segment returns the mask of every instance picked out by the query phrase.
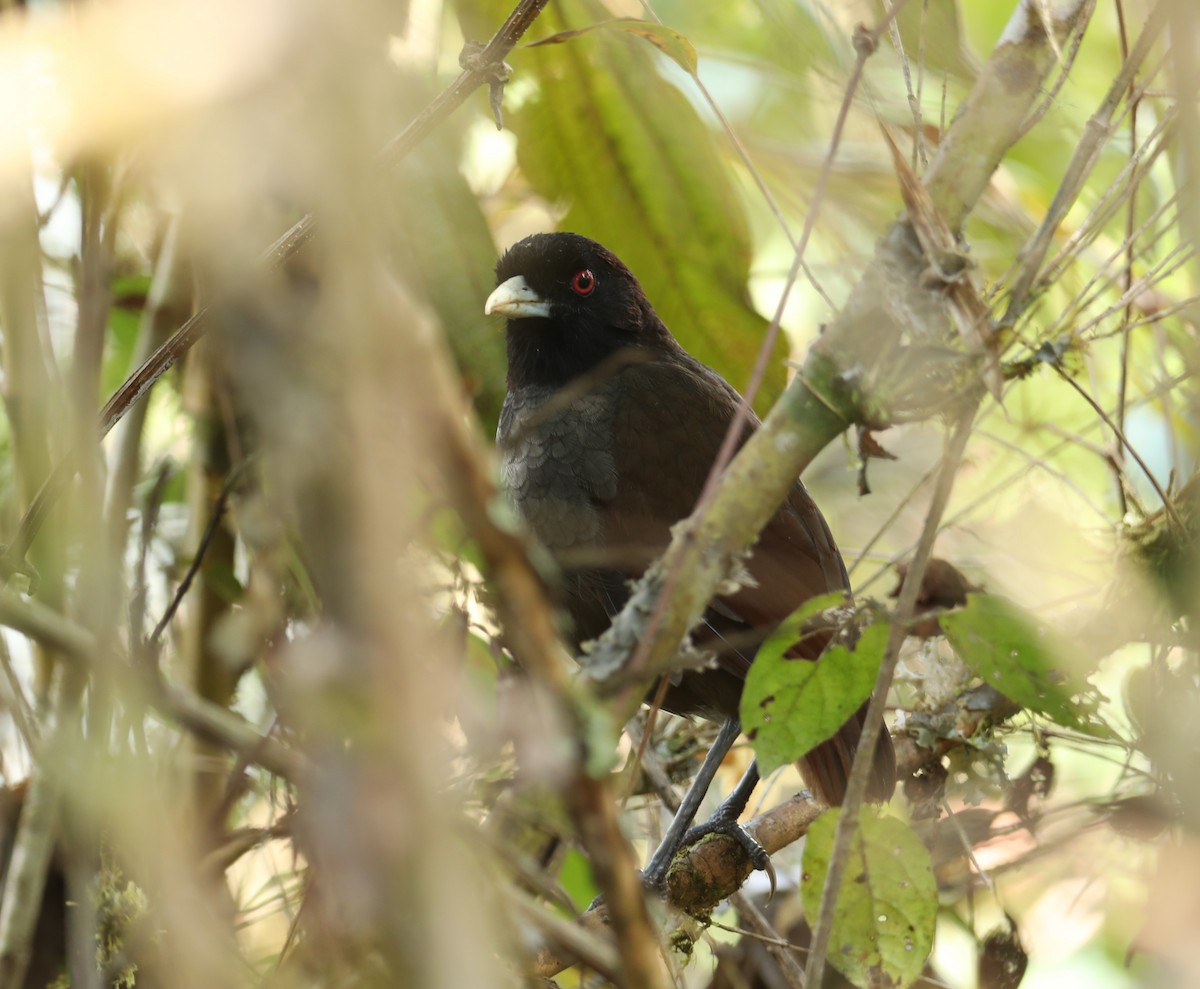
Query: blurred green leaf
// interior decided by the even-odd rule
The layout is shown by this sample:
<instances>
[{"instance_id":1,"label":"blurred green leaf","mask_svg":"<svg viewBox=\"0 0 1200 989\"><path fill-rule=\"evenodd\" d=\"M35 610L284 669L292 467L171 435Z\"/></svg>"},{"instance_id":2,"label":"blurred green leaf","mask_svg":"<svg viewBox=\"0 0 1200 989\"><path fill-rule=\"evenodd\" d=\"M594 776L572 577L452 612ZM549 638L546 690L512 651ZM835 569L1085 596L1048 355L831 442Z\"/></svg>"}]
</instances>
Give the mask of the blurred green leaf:
<instances>
[{"instance_id":1,"label":"blurred green leaf","mask_svg":"<svg viewBox=\"0 0 1200 989\"><path fill-rule=\"evenodd\" d=\"M747 288L752 250L746 219L727 165L693 104L660 74L654 54L621 32L592 32L575 43L523 51L516 68L520 79L537 78L538 90L511 116L522 172L539 194L566 207L560 227L590 236L616 252L636 274L658 312L686 348L741 387L748 378L764 333L764 320L750 306ZM585 0L549 8L539 23L558 30L604 20L603 7ZM782 340L766 384L755 405L762 410L777 395L783 383Z\"/></svg>"},{"instance_id":2,"label":"blurred green leaf","mask_svg":"<svg viewBox=\"0 0 1200 989\"><path fill-rule=\"evenodd\" d=\"M828 955L829 962L857 986L906 987L919 978L932 949L938 902L929 854L919 838L905 823L893 817L881 816L874 807L863 807L834 912ZM840 810L831 810L822 815L809 830L804 849L801 896L806 916L812 919L818 916Z\"/></svg>"},{"instance_id":3,"label":"blurred green leaf","mask_svg":"<svg viewBox=\"0 0 1200 989\"><path fill-rule=\"evenodd\" d=\"M431 500L427 508L430 520L428 532L434 545L448 554L471 564L481 572L486 570L484 559L477 543L467 535L460 515L452 509Z\"/></svg>"},{"instance_id":4,"label":"blurred green leaf","mask_svg":"<svg viewBox=\"0 0 1200 989\"><path fill-rule=\"evenodd\" d=\"M400 270L414 288L423 294L442 322L464 378L463 383L487 429L494 430L505 390L505 351L503 325L484 317L483 304L494 285L495 246L477 198L460 171L461 141L454 129L443 126L398 167L398 188L421 191L398 204L396 248Z\"/></svg>"},{"instance_id":5,"label":"blurred green leaf","mask_svg":"<svg viewBox=\"0 0 1200 989\"><path fill-rule=\"evenodd\" d=\"M947 73L972 82L978 74L980 67L965 37L958 0L923 0L923 2L902 5L896 20L907 57L914 64L923 51L923 70L936 76ZM885 12L886 4L878 2L874 5L881 18Z\"/></svg>"},{"instance_id":6,"label":"blurred green leaf","mask_svg":"<svg viewBox=\"0 0 1200 989\"><path fill-rule=\"evenodd\" d=\"M586 857L577 850L572 848L565 853L559 873L559 883L579 912L584 911L599 893L590 865Z\"/></svg>"},{"instance_id":7,"label":"blurred green leaf","mask_svg":"<svg viewBox=\"0 0 1200 989\"><path fill-rule=\"evenodd\" d=\"M220 599L228 604L233 604L243 600L245 589L231 567L222 564L206 568L202 572L204 582L206 587L213 591Z\"/></svg>"},{"instance_id":8,"label":"blurred green leaf","mask_svg":"<svg viewBox=\"0 0 1200 989\"><path fill-rule=\"evenodd\" d=\"M132 370L133 356L136 348L142 310L150 288L150 276L145 274L119 276L113 279L110 287L112 303L108 315L108 333L106 337L104 358L101 370L102 396L107 397L117 390Z\"/></svg>"},{"instance_id":9,"label":"blurred green leaf","mask_svg":"<svg viewBox=\"0 0 1200 989\"><path fill-rule=\"evenodd\" d=\"M660 23L630 18L618 18L597 23L584 28L562 31L532 43L528 47L562 43L585 35L596 30L613 30L624 31L642 38L659 49L689 74L696 75L698 61L695 49L684 35Z\"/></svg>"},{"instance_id":10,"label":"blurred green leaf","mask_svg":"<svg viewBox=\"0 0 1200 989\"><path fill-rule=\"evenodd\" d=\"M838 593L813 600L788 618L760 648L747 676L740 709L743 727L752 742L763 774L798 759L835 733L871 695L888 637L887 624L872 625L863 632L853 652L842 645L830 647L817 662L784 656L800 637L809 617L843 599Z\"/></svg>"},{"instance_id":11,"label":"blurred green leaf","mask_svg":"<svg viewBox=\"0 0 1200 989\"><path fill-rule=\"evenodd\" d=\"M1047 715L1060 725L1080 729L1085 728L1072 697L1075 692L1060 669L1066 648L1052 642L1029 616L1004 598L985 594L970 594L965 607L942 616L941 623L951 645L967 665L987 682L1022 707Z\"/></svg>"}]
</instances>

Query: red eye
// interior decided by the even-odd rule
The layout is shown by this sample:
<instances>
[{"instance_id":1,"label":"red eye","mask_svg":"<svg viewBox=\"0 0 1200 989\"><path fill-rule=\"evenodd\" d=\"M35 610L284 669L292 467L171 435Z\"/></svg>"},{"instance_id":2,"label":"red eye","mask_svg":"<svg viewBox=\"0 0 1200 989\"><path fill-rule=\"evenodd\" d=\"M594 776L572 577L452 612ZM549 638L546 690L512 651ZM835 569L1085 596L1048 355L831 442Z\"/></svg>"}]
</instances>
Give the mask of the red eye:
<instances>
[{"instance_id":1,"label":"red eye","mask_svg":"<svg viewBox=\"0 0 1200 989\"><path fill-rule=\"evenodd\" d=\"M582 297L586 297L593 293L596 286L596 279L592 272L586 268L576 273L573 277L571 283L572 290L578 295Z\"/></svg>"}]
</instances>

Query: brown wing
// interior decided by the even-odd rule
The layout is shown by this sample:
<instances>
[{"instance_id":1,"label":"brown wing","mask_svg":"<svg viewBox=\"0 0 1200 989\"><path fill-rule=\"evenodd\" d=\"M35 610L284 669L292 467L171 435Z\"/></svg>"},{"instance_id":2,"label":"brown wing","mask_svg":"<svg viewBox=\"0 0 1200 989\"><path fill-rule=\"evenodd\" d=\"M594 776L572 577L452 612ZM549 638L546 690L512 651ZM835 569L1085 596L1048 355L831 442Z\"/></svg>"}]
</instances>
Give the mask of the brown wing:
<instances>
[{"instance_id":1,"label":"brown wing","mask_svg":"<svg viewBox=\"0 0 1200 989\"><path fill-rule=\"evenodd\" d=\"M624 372L620 387L631 399L618 402L614 425L618 485L615 496L600 507L605 543L627 573L637 574L666 547L671 526L692 512L740 400L730 385L709 369L691 359L642 365ZM799 480L785 503L767 524L747 563L755 584L714 602L717 614L766 634L803 602L817 595L850 588L842 560L824 518ZM743 440L759 425L754 416L744 431ZM819 655L820 645L803 653L810 659Z\"/></svg>"},{"instance_id":2,"label":"brown wing","mask_svg":"<svg viewBox=\"0 0 1200 989\"><path fill-rule=\"evenodd\" d=\"M619 573L634 578L667 547L672 525L692 512L740 400L735 391L714 372L688 357L627 368L616 382L614 432L618 483L615 496L599 507L606 554ZM717 669L680 676L669 685L662 705L673 712L721 718L737 715L742 683L759 643L785 617L811 597L850 588L844 565L825 519L799 480L787 500L767 524L747 564L755 582L732 595L715 599L696 638L719 655ZM809 786L829 804L841 803L861 728L864 709L833 737L805 756L801 765ZM894 758L886 732L877 750L870 797L887 800L894 786ZM811 637L797 647L794 655L815 660L827 643ZM752 418L742 442L759 422Z\"/></svg>"}]
</instances>

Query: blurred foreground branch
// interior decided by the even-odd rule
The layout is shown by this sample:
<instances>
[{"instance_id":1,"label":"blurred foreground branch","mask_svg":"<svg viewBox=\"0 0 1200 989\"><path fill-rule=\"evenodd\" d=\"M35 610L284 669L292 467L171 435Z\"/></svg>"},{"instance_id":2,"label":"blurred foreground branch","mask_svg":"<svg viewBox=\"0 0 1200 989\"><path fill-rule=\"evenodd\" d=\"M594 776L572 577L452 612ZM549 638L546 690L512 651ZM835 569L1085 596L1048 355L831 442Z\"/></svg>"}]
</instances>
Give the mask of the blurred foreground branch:
<instances>
[{"instance_id":1,"label":"blurred foreground branch","mask_svg":"<svg viewBox=\"0 0 1200 989\"><path fill-rule=\"evenodd\" d=\"M548 0L520 0L493 38L466 62L460 75L384 148L379 158L386 166L394 166L426 138L480 86L494 83L505 59L544 8ZM97 439L103 439L128 411L148 394L153 385L208 332L211 307L205 304L179 328L126 380L100 410ZM25 558L53 505L58 501L78 469L76 457L70 454L53 467L22 517L14 536L0 554L0 580L26 568ZM295 256L311 240L317 229L317 218L309 212L284 233L262 254L262 263L271 269L279 266Z\"/></svg>"},{"instance_id":2,"label":"blurred foreground branch","mask_svg":"<svg viewBox=\"0 0 1200 989\"><path fill-rule=\"evenodd\" d=\"M286 779L295 780L303 773L303 758L273 738L264 736L235 714L208 702L181 688L167 683L154 672L142 685L149 703L164 716L211 742L221 746ZM80 672L95 672L101 663L95 638L87 630L38 602L24 599L4 588L0 588L0 625L11 628L52 649L73 663ZM126 671L132 681L135 675L131 667Z\"/></svg>"}]
</instances>

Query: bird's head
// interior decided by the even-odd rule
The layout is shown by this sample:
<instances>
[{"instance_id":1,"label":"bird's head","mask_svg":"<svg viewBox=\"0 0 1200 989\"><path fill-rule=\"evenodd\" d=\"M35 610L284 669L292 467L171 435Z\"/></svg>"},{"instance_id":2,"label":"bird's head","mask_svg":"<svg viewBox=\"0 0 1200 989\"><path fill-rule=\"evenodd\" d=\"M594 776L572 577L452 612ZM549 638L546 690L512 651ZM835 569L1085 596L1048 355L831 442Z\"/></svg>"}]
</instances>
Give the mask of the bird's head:
<instances>
[{"instance_id":1,"label":"bird's head","mask_svg":"<svg viewBox=\"0 0 1200 989\"><path fill-rule=\"evenodd\" d=\"M591 239L571 233L535 234L514 244L496 265L497 286L485 303L485 314L501 314L508 318L509 387L533 384L560 387L624 350L678 347L647 300L633 273L612 253Z\"/></svg>"}]
</instances>

